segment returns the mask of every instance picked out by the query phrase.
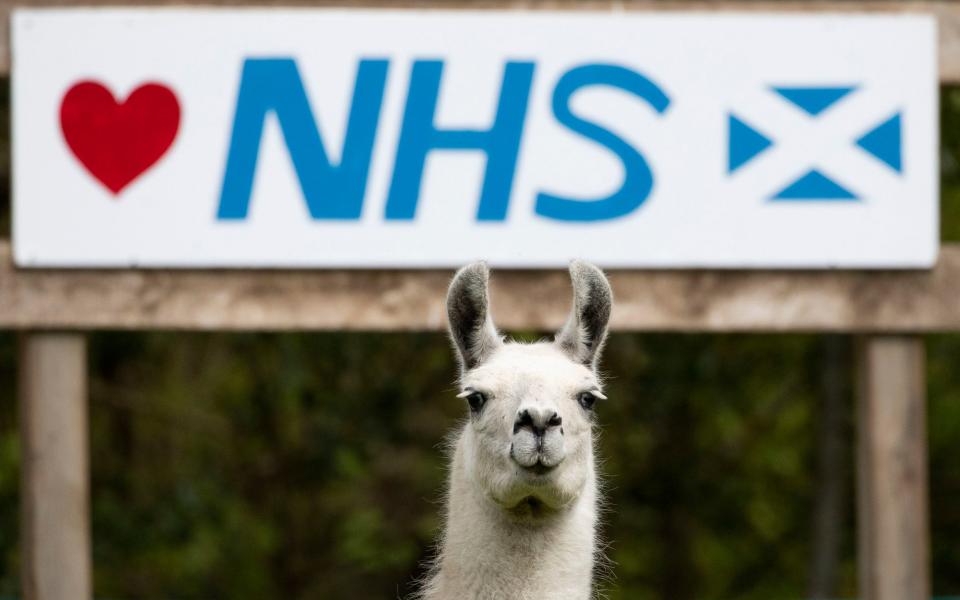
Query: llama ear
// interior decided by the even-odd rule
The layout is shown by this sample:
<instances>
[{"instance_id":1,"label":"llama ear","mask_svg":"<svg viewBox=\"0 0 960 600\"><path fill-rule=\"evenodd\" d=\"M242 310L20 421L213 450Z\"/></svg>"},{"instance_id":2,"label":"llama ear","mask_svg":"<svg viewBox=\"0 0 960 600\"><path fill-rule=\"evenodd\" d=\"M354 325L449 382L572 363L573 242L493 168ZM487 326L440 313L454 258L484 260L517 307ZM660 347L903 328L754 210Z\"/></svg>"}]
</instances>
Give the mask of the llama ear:
<instances>
[{"instance_id":1,"label":"llama ear","mask_svg":"<svg viewBox=\"0 0 960 600\"><path fill-rule=\"evenodd\" d=\"M489 309L488 290L489 270L485 262L476 262L460 269L453 278L447 296L447 306L450 335L458 352L458 357L463 371L474 368L487 358L494 349L501 345L502 341L492 322Z\"/></svg>"},{"instance_id":2,"label":"llama ear","mask_svg":"<svg viewBox=\"0 0 960 600\"><path fill-rule=\"evenodd\" d=\"M566 324L556 337L554 342L573 359L595 370L606 335L612 304L612 290L603 272L594 265L581 261L573 261L569 268L573 290L573 307Z\"/></svg>"}]
</instances>

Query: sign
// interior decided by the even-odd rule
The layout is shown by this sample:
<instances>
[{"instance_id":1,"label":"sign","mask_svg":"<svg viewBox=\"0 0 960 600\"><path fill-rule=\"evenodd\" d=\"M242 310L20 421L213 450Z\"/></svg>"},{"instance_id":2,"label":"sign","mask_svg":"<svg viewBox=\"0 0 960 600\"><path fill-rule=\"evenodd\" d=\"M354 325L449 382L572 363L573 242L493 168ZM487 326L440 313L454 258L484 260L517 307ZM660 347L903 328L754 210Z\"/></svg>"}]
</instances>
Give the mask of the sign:
<instances>
[{"instance_id":1,"label":"sign","mask_svg":"<svg viewBox=\"0 0 960 600\"><path fill-rule=\"evenodd\" d=\"M305 10L70 9L15 11L13 19L13 173L15 261L25 267L450 267L483 257L499 267L555 267L577 256L607 267L846 268L931 267L938 249L938 92L935 21L925 16L782 15L309 9Z\"/></svg>"}]
</instances>

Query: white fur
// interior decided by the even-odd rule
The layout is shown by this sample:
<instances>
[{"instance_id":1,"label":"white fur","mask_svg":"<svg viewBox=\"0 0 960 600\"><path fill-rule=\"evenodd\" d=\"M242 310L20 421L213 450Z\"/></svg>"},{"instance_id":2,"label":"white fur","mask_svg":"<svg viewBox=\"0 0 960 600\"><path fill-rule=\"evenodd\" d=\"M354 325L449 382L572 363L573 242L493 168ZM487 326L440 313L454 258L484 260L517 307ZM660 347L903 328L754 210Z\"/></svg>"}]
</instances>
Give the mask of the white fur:
<instances>
[{"instance_id":1,"label":"white fur","mask_svg":"<svg viewBox=\"0 0 960 600\"><path fill-rule=\"evenodd\" d=\"M479 414L472 414L455 439L450 470L445 531L434 570L421 593L423 600L581 600L590 599L595 557L598 490L593 449L593 420L591 412L577 402L581 392L600 391L600 383L591 368L572 358L554 343L542 342L534 344L499 343L480 365L463 373L463 389L483 392L488 400ZM522 410L555 411L562 420L562 430L545 435L538 449L531 449L533 434L513 427ZM520 466L536 463L530 452L540 457L541 464L554 469L542 475Z\"/></svg>"}]
</instances>

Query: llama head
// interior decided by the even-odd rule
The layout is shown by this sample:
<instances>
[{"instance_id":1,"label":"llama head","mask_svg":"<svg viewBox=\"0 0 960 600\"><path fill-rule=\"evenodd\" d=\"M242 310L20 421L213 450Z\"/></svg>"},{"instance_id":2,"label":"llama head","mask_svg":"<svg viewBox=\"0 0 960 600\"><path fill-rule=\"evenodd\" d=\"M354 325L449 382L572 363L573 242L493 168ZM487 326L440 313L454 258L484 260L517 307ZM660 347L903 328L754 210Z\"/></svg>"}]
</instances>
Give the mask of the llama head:
<instances>
[{"instance_id":1,"label":"llama head","mask_svg":"<svg viewBox=\"0 0 960 600\"><path fill-rule=\"evenodd\" d=\"M461 365L461 396L468 403L470 416L460 439L462 469L481 495L512 515L533 519L563 509L577 499L594 476L593 447L594 402L605 398L597 372L598 359L605 338L613 297L604 273L588 263L575 262L569 267L573 286L573 308L566 324L552 342L522 343L504 341L497 332L490 315L488 285L489 271L483 262L461 268L452 281L447 300L450 332Z\"/></svg>"}]
</instances>

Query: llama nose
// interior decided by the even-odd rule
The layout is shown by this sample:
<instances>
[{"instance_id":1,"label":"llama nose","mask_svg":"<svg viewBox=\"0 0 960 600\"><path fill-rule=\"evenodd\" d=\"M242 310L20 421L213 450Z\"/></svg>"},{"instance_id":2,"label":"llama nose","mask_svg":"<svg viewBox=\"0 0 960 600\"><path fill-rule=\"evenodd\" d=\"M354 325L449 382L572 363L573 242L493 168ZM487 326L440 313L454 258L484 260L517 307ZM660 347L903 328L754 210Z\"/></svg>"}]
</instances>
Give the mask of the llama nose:
<instances>
[{"instance_id":1,"label":"llama nose","mask_svg":"<svg viewBox=\"0 0 960 600\"><path fill-rule=\"evenodd\" d=\"M548 428L559 427L562 423L562 419L556 411L551 409L536 407L532 407L523 408L518 412L514 427L514 435L523 428L528 428L537 436L542 437Z\"/></svg>"}]
</instances>

